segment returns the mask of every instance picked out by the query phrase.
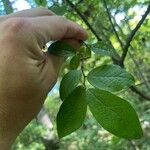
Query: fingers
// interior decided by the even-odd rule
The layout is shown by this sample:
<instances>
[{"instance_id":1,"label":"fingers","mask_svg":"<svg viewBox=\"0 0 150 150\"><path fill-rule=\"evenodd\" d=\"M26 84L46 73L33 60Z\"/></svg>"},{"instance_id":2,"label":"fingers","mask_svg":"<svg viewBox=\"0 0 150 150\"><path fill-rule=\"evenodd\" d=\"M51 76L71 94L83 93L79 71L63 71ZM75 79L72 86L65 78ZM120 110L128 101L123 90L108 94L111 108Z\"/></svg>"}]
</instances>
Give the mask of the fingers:
<instances>
[{"instance_id":1,"label":"fingers","mask_svg":"<svg viewBox=\"0 0 150 150\"><path fill-rule=\"evenodd\" d=\"M62 57L55 56L51 54L48 51L46 54L46 58L47 58L44 66L42 72L44 86L47 91L51 91L50 90L52 87L55 83L57 79L59 72L60 69L64 61L64 58ZM79 41L72 39L64 39L66 40L62 40L64 41L73 47L78 50L80 47L80 45ZM52 86L50 86L51 84Z\"/></svg>"},{"instance_id":2,"label":"fingers","mask_svg":"<svg viewBox=\"0 0 150 150\"><path fill-rule=\"evenodd\" d=\"M43 46L44 45L48 42L51 41L65 39L85 40L88 38L87 33L82 27L77 24L62 17L58 16L42 16L44 17L29 18L30 20L30 22L36 38L37 38L38 43ZM44 43L40 43L43 41L44 41Z\"/></svg>"},{"instance_id":3,"label":"fingers","mask_svg":"<svg viewBox=\"0 0 150 150\"><path fill-rule=\"evenodd\" d=\"M49 63L49 60L52 64L52 61L55 67L55 72L58 73L61 66L64 60L65 59L61 56L53 56L55 55L48 53L50 52L46 52L45 54L47 58L47 63ZM67 43L76 50L78 50L79 49L81 45L80 45L79 41L72 39L64 39L66 40L62 40L66 43ZM49 69L49 73L51 71L50 67Z\"/></svg>"},{"instance_id":4,"label":"fingers","mask_svg":"<svg viewBox=\"0 0 150 150\"><path fill-rule=\"evenodd\" d=\"M36 8L24 10L14 13L11 14L7 16L11 17L33 17L44 16L48 16L55 15L53 12L48 9L40 7L38 8Z\"/></svg>"},{"instance_id":5,"label":"fingers","mask_svg":"<svg viewBox=\"0 0 150 150\"><path fill-rule=\"evenodd\" d=\"M51 16L56 14L54 13L48 9L46 8L40 7L38 8L29 9L25 10L19 11L18 12L7 15L0 18L0 21L3 21L9 18L16 17L32 17L47 16Z\"/></svg>"},{"instance_id":6,"label":"fingers","mask_svg":"<svg viewBox=\"0 0 150 150\"><path fill-rule=\"evenodd\" d=\"M46 63L42 64L40 71L41 69L40 74L41 75L39 75L41 79L42 83L43 81L43 86L44 90L48 93L55 84L57 80L59 72L60 69L64 61L65 60L61 57L55 56L48 53L47 53L45 62Z\"/></svg>"}]
</instances>

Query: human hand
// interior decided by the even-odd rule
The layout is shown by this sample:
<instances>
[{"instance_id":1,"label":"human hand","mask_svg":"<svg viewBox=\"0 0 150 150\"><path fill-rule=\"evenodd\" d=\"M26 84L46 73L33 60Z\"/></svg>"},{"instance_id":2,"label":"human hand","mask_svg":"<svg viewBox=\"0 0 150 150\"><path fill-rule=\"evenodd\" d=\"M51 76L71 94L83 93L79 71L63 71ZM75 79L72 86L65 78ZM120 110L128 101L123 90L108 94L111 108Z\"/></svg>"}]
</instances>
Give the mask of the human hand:
<instances>
[{"instance_id":1,"label":"human hand","mask_svg":"<svg viewBox=\"0 0 150 150\"><path fill-rule=\"evenodd\" d=\"M14 141L17 136L22 130L36 115L40 110L48 93L54 85L56 81L58 76L59 70L63 62L63 58L58 57L47 53L43 53L42 49L45 44L50 41L60 40L64 40L75 48L78 49L80 46L79 40L87 40L87 33L78 25L62 17L56 15L52 12L46 9L42 8L36 8L22 11L6 16L0 18L0 147L4 150L9 148Z\"/></svg>"}]
</instances>

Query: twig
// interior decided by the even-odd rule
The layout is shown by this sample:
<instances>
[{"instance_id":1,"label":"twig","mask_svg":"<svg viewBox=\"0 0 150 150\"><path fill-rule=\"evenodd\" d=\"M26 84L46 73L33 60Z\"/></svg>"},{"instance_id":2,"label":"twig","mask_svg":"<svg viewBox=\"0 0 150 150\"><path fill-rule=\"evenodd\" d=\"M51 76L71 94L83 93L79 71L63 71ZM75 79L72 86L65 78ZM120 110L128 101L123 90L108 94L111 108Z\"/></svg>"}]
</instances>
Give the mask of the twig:
<instances>
[{"instance_id":1,"label":"twig","mask_svg":"<svg viewBox=\"0 0 150 150\"><path fill-rule=\"evenodd\" d=\"M103 40L98 36L98 35L91 25L89 23L82 13L80 12L72 2L69 1L71 0L66 0L66 2L71 6L69 7L73 8L80 17L85 23L89 28L94 35L97 39L99 41ZM131 87L131 90L142 97L143 98L149 100L150 100L150 97L148 96L146 96L140 91L135 87ZM120 44L123 50L124 47L122 43L121 45L122 42L121 39L119 42L121 42ZM125 66L121 66L121 64L120 63L116 63L120 66L123 67ZM86 77L84 73L83 77L84 75L84 81ZM111 23L112 21L111 25L113 25L114 27L112 20ZM80 69L83 71L84 68ZM114 33L117 33L117 31L115 30L116 32ZM118 36L119 38L119 35L117 34ZM115 29L115 27L113 28ZM111 15L110 16L111 18Z\"/></svg>"},{"instance_id":2,"label":"twig","mask_svg":"<svg viewBox=\"0 0 150 150\"><path fill-rule=\"evenodd\" d=\"M73 3L68 0L65 1L71 6L69 7L73 8L80 17L89 28L94 35L98 41L102 41L102 40L91 25L86 18L79 10L78 8L77 10L77 8ZM116 55L117 58L113 57L112 60L114 63L118 64L118 60L120 60L120 57L115 50L112 44L111 43L110 41L111 47L112 45L113 50ZM109 40L110 39L106 40L109 41Z\"/></svg>"},{"instance_id":3,"label":"twig","mask_svg":"<svg viewBox=\"0 0 150 150\"><path fill-rule=\"evenodd\" d=\"M85 44L87 43L83 41L83 44L89 49L91 48L87 45L89 44Z\"/></svg>"},{"instance_id":4,"label":"twig","mask_svg":"<svg viewBox=\"0 0 150 150\"><path fill-rule=\"evenodd\" d=\"M121 47L124 47L122 41L121 41L117 32L113 23L111 19L111 15L107 5L106 0L103 0L104 6L106 10L108 17L108 18L110 22L114 32L119 43Z\"/></svg>"},{"instance_id":5,"label":"twig","mask_svg":"<svg viewBox=\"0 0 150 150\"><path fill-rule=\"evenodd\" d=\"M144 82L146 87L147 87L148 90L150 90L149 85L148 85L144 76L140 68L140 67L137 62L135 58L134 60L134 56L129 52L129 57L131 58L135 65L141 77ZM113 19L115 23L116 27L117 26L121 33L123 37L124 39L125 37L125 36L122 29L121 28L117 23L114 17L113 18ZM135 51L134 47L131 45L132 50ZM130 28L129 30L131 30ZM127 23L127 25L128 25L128 24Z\"/></svg>"},{"instance_id":6,"label":"twig","mask_svg":"<svg viewBox=\"0 0 150 150\"><path fill-rule=\"evenodd\" d=\"M139 83L133 86L136 87L141 86L146 83L144 82L140 82L142 83ZM128 89L124 89L116 93L118 93L118 94L128 91L129 89L127 88ZM145 82L150 82L149 80ZM131 87L130 89L131 90Z\"/></svg>"},{"instance_id":7,"label":"twig","mask_svg":"<svg viewBox=\"0 0 150 150\"><path fill-rule=\"evenodd\" d=\"M126 41L125 47L124 47L121 59L121 64L123 65L125 59L129 48L130 46L130 44L136 33L141 26L145 20L147 16L150 12L150 4L149 4L145 13L142 17L141 19L136 26L132 31L128 37Z\"/></svg>"},{"instance_id":8,"label":"twig","mask_svg":"<svg viewBox=\"0 0 150 150\"><path fill-rule=\"evenodd\" d=\"M134 63L138 71L140 76L141 76L141 78L145 83L146 88L150 91L149 85L147 83L145 78L143 74L137 61L136 62L136 58L135 60L134 57L129 51L129 55L132 60ZM132 47L131 45L132 49L134 48Z\"/></svg>"},{"instance_id":9,"label":"twig","mask_svg":"<svg viewBox=\"0 0 150 150\"><path fill-rule=\"evenodd\" d=\"M136 26L131 32L126 41L125 47L123 44L121 40L119 39L121 38L117 38L118 40L118 41L120 44L122 48L123 52L121 57L120 64L123 68L124 66L124 61L126 57L128 50L130 46L130 44L136 33L141 26L145 20L147 16L150 12L150 4L149 4L146 11L145 12L145 13L142 17L141 19ZM116 31L116 30L113 24L112 19L111 22L114 32L116 36L117 37L119 37L117 32ZM110 12L109 15L111 18ZM106 4L106 1L104 0L105 2Z\"/></svg>"},{"instance_id":10,"label":"twig","mask_svg":"<svg viewBox=\"0 0 150 150\"><path fill-rule=\"evenodd\" d=\"M66 1L70 6L70 7L76 11L76 12L85 23L94 35L98 41L102 41L102 40L98 35L91 25L87 20L86 18L78 9L70 0L66 0Z\"/></svg>"},{"instance_id":11,"label":"twig","mask_svg":"<svg viewBox=\"0 0 150 150\"><path fill-rule=\"evenodd\" d=\"M128 140L129 143L133 150L139 150L139 149L132 140Z\"/></svg>"},{"instance_id":12,"label":"twig","mask_svg":"<svg viewBox=\"0 0 150 150\"><path fill-rule=\"evenodd\" d=\"M139 95L143 98L147 100L150 100L150 96L145 95L144 93L138 90L135 86L131 86L130 89L134 92Z\"/></svg>"},{"instance_id":13,"label":"twig","mask_svg":"<svg viewBox=\"0 0 150 150\"><path fill-rule=\"evenodd\" d=\"M113 23L111 19L111 15L107 6L107 4L105 0L103 0L105 4L105 8L107 8L107 12L109 19L109 20L111 24L115 34L117 38L119 43L120 43L120 45L124 52L124 47L122 41L121 41L117 32ZM145 95L134 86L133 85L130 89L135 93L139 95L143 98L147 100L150 100L150 97ZM122 58L121 60L121 64L119 61L118 65L124 68L124 63L123 65L124 61L123 62L122 64ZM118 29L121 29L121 33L123 34L124 37L124 34L121 28ZM119 26L116 22L116 20L115 23ZM115 20L115 18L113 19ZM144 80L145 82L145 79Z\"/></svg>"},{"instance_id":14,"label":"twig","mask_svg":"<svg viewBox=\"0 0 150 150\"><path fill-rule=\"evenodd\" d=\"M116 25L118 29L121 33L123 37L124 39L125 37L125 36L122 29L118 24L116 21L115 17L113 16L111 16L115 25L115 27Z\"/></svg>"}]
</instances>

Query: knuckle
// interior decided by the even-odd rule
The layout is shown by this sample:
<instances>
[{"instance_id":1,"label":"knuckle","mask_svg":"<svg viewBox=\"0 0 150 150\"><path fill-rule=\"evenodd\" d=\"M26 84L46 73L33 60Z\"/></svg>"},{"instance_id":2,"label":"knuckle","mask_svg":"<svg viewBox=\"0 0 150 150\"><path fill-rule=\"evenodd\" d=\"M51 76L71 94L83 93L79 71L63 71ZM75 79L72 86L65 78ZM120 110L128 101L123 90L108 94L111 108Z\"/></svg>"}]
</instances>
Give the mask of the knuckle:
<instances>
[{"instance_id":1,"label":"knuckle","mask_svg":"<svg viewBox=\"0 0 150 150\"><path fill-rule=\"evenodd\" d=\"M27 22L29 21L25 18L21 18L17 17L15 18L11 18L7 19L4 23L4 26L6 30L6 32L9 31L9 33L15 33L13 32L17 33L22 29L24 28L25 24L29 23Z\"/></svg>"},{"instance_id":2,"label":"knuckle","mask_svg":"<svg viewBox=\"0 0 150 150\"><path fill-rule=\"evenodd\" d=\"M1 42L7 43L8 42L10 43L8 44L15 43L18 41L18 37L20 40L21 35L23 35L25 31L23 30L28 30L26 29L30 27L28 26L30 26L28 22L29 22L28 19L24 18L21 18L18 17L14 18L10 18L4 21L1 29L3 30L0 32L3 32L3 39L2 37Z\"/></svg>"}]
</instances>

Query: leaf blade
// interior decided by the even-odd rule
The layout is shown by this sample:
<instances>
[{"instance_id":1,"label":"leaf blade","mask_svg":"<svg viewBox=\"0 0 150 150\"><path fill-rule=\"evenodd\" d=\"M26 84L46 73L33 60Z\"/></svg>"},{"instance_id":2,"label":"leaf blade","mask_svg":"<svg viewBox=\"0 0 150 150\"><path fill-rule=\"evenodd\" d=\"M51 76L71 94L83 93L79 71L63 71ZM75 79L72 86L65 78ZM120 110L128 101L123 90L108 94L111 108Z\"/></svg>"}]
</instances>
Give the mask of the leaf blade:
<instances>
[{"instance_id":1,"label":"leaf blade","mask_svg":"<svg viewBox=\"0 0 150 150\"><path fill-rule=\"evenodd\" d=\"M77 69L80 64L80 57L77 55L75 55L75 57L74 55L70 61L70 65L69 63L70 66L71 71L72 70Z\"/></svg>"},{"instance_id":2,"label":"leaf blade","mask_svg":"<svg viewBox=\"0 0 150 150\"><path fill-rule=\"evenodd\" d=\"M59 92L60 94L60 98L63 100L74 90L79 83L82 77L82 72L79 70L72 70L68 72L63 78L60 84Z\"/></svg>"},{"instance_id":3,"label":"leaf blade","mask_svg":"<svg viewBox=\"0 0 150 150\"><path fill-rule=\"evenodd\" d=\"M98 67L89 72L87 78L90 84L97 88L102 89L113 92L121 90L125 88L129 87L134 84L134 80L133 76L120 67L116 65L105 65Z\"/></svg>"},{"instance_id":4,"label":"leaf blade","mask_svg":"<svg viewBox=\"0 0 150 150\"><path fill-rule=\"evenodd\" d=\"M57 42L53 42L48 48L48 51L49 53L63 57L67 57L65 58L72 56L74 56L76 52L76 50L70 45L63 41L55 41Z\"/></svg>"},{"instance_id":5,"label":"leaf blade","mask_svg":"<svg viewBox=\"0 0 150 150\"><path fill-rule=\"evenodd\" d=\"M86 96L87 102L93 115L102 127L111 133L119 137L130 139L137 139L142 137L143 135L142 129L137 115L135 111L129 103L123 99L109 92L103 90L95 89L89 89Z\"/></svg>"},{"instance_id":6,"label":"leaf blade","mask_svg":"<svg viewBox=\"0 0 150 150\"><path fill-rule=\"evenodd\" d=\"M108 56L113 57L117 59L118 57L118 56L111 46L110 46L102 41L100 41L96 43L92 45L91 44L91 49L94 53L99 55L102 56Z\"/></svg>"},{"instance_id":7,"label":"leaf blade","mask_svg":"<svg viewBox=\"0 0 150 150\"><path fill-rule=\"evenodd\" d=\"M80 86L79 86L68 96L62 104L59 111L57 115L57 130L59 138L61 138L73 132L79 128L80 128L84 120L86 113L87 106L85 98L85 91L84 87Z\"/></svg>"}]
</instances>

